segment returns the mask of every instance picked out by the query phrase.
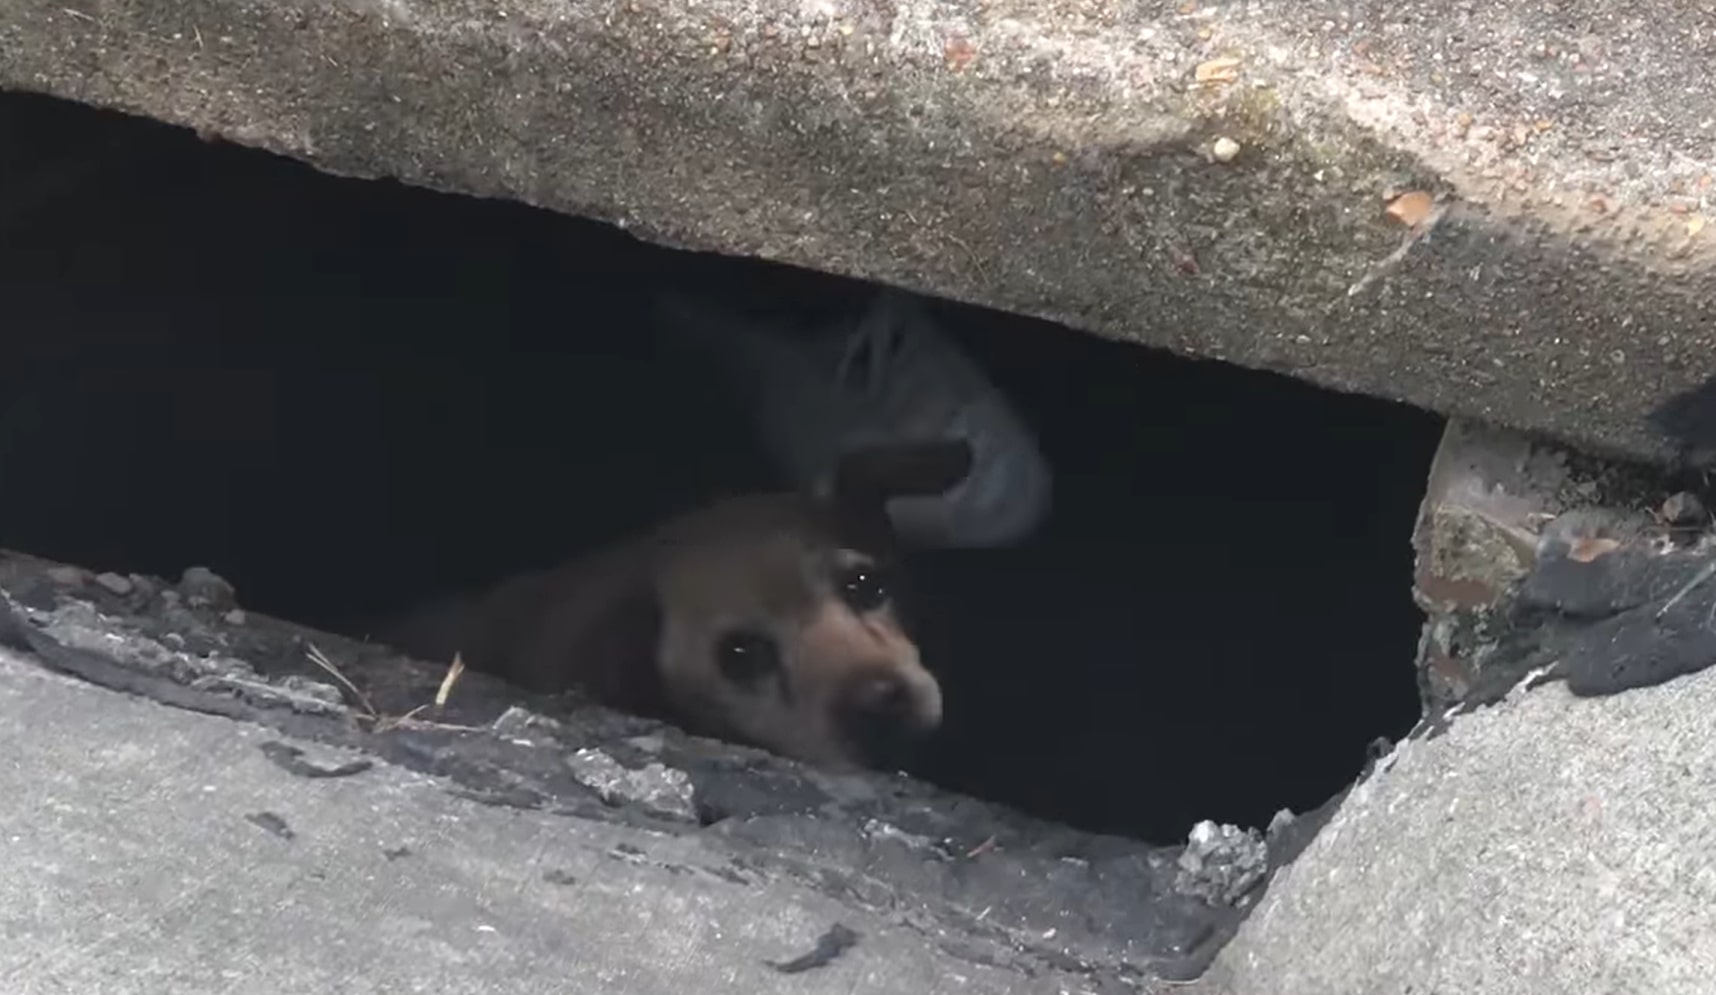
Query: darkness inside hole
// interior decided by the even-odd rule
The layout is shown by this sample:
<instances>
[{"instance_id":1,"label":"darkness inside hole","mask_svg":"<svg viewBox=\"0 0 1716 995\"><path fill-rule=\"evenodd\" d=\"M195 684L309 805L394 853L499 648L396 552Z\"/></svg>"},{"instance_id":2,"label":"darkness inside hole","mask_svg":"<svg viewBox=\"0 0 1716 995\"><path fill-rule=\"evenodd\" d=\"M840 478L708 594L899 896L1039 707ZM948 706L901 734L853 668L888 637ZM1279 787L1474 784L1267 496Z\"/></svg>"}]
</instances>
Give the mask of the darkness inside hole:
<instances>
[{"instance_id":1,"label":"darkness inside hole","mask_svg":"<svg viewBox=\"0 0 1716 995\"><path fill-rule=\"evenodd\" d=\"M200 563L232 579L247 607L322 626L499 576L643 527L712 493L775 484L725 395L698 365L672 362L642 317L645 278L717 286L839 309L863 300L861 285L779 266L666 251L606 226L508 204L326 176L291 161L198 138L183 130L35 96L0 96L0 258L9 354L0 378L0 544L101 569L172 575ZM922 640L947 689L948 726L919 772L948 786L1086 828L1171 841L1202 817L1260 826L1278 809L1314 807L1351 780L1374 737L1401 735L1419 715L1412 659L1421 618L1410 601L1410 532L1440 421L1398 405L1324 392L1278 376L1182 359L980 309L940 304L937 311L1031 419L1058 471L1055 518L1022 548L919 556L912 578L927 607Z\"/></svg>"}]
</instances>

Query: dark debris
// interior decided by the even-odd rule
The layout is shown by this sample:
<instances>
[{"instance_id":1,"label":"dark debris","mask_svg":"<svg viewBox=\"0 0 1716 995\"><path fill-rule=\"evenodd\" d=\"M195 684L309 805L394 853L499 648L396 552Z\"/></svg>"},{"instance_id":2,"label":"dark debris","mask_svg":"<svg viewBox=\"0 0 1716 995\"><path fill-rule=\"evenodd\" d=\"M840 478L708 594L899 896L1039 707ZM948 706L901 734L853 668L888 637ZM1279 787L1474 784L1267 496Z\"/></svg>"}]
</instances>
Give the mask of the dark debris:
<instances>
[{"instance_id":1,"label":"dark debris","mask_svg":"<svg viewBox=\"0 0 1716 995\"><path fill-rule=\"evenodd\" d=\"M1492 610L1500 621L1488 628L1499 634L1491 644L1479 679L1449 713L1428 716L1421 730L1433 737L1445 729L1448 717L1495 704L1517 689L1527 689L1552 681L1564 681L1572 693L1586 697L1607 696L1656 685L1710 668L1716 659L1716 552L1704 547L1657 550L1638 540L1584 562L1550 547L1531 573Z\"/></svg>"},{"instance_id":2,"label":"dark debris","mask_svg":"<svg viewBox=\"0 0 1716 995\"><path fill-rule=\"evenodd\" d=\"M812 950L790 960L782 962L769 961L764 963L778 972L785 974L796 974L829 965L859 942L860 934L842 924L836 923L817 939Z\"/></svg>"},{"instance_id":3,"label":"dark debris","mask_svg":"<svg viewBox=\"0 0 1716 995\"><path fill-rule=\"evenodd\" d=\"M297 834L290 827L284 818L275 813L267 811L245 814L245 820L278 837L289 841L295 839Z\"/></svg>"},{"instance_id":4,"label":"dark debris","mask_svg":"<svg viewBox=\"0 0 1716 995\"><path fill-rule=\"evenodd\" d=\"M302 759L303 751L287 744L276 741L261 743L260 750L269 760L292 775L307 778L336 778L352 776L373 769L373 761L365 759L354 760L332 767L323 767Z\"/></svg>"}]
</instances>

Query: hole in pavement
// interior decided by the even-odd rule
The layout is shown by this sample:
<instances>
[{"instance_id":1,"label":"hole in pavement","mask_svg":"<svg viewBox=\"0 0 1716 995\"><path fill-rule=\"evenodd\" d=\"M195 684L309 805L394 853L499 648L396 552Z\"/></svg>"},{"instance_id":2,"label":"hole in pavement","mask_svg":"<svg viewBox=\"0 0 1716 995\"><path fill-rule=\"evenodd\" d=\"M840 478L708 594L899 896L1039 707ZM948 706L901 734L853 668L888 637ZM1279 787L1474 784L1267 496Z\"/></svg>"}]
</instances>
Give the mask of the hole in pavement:
<instances>
[{"instance_id":1,"label":"hole in pavement","mask_svg":"<svg viewBox=\"0 0 1716 995\"><path fill-rule=\"evenodd\" d=\"M146 121L16 93L0 98L0 247L10 353L0 377L0 544L98 569L171 575L204 564L235 582L245 607L340 631L354 619L546 563L649 525L717 493L778 484L733 402L701 364L682 361L645 316L650 286L692 286L824 312L863 306L863 285L788 268L653 247L609 226L498 202L321 175L300 164ZM945 683L947 726L915 771L941 784L1086 828L1172 842L1199 818L1262 826L1276 809L1315 807L1353 778L1372 738L1404 734L1418 716L1409 536L1440 422L1422 411L1311 388L1280 376L1183 359L985 310L934 302L935 315L1005 390L1031 424L1056 472L1055 510L1043 529L1015 548L919 554L911 565L926 656Z\"/></svg>"}]
</instances>

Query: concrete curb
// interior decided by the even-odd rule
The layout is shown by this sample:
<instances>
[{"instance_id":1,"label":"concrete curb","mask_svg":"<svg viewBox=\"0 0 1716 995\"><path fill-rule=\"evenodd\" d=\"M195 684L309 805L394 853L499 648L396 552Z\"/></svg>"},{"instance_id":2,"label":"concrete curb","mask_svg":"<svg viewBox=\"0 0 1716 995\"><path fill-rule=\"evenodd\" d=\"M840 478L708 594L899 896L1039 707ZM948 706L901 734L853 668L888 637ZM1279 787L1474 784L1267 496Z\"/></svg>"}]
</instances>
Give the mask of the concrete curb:
<instances>
[{"instance_id":1,"label":"concrete curb","mask_svg":"<svg viewBox=\"0 0 1716 995\"><path fill-rule=\"evenodd\" d=\"M1716 14L1658 0L1625 9L1582 0L1547 11L1507 6L1264 1L1230 6L879 0L601 0L576 6L454 0L306 5L220 0L174 4L21 0L0 13L0 84L123 109L302 158L332 172L399 179L613 220L651 239L793 262L1063 321L1094 332L1257 367L1650 459L1675 449L1646 419L1716 371L1716 333L1700 309L1716 289L1704 214L1716 161L1702 111L1716 95L1706 67L1716 43Z\"/></svg>"}]
</instances>

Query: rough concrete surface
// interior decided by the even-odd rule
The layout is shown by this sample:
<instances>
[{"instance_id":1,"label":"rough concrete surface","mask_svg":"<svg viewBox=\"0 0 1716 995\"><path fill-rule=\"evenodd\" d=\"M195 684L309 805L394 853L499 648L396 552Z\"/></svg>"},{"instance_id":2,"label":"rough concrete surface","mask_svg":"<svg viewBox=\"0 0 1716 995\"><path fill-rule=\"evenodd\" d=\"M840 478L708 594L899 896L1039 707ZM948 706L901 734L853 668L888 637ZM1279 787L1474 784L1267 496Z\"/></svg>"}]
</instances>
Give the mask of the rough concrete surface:
<instances>
[{"instance_id":1,"label":"rough concrete surface","mask_svg":"<svg viewBox=\"0 0 1716 995\"><path fill-rule=\"evenodd\" d=\"M355 894L256 897L256 906L295 901L333 923L272 963L310 956L341 930L377 938L361 905L414 908L422 938L484 925L484 905L421 905L413 896L430 887L375 857L381 828L443 848L424 874L449 878L448 891L508 895L506 929L527 933L505 956L526 963L547 936L627 949L577 962L574 953L544 954L504 977L534 985L580 962L614 973L614 991L710 990L685 981L711 972L733 991L751 991L762 940L811 930L785 960L840 943L837 929L915 939L915 951L868 975L826 972L837 990L912 993L943 990L1138 993L1199 975L1266 888L1272 873L1302 850L1330 809L1278 819L1264 832L1203 824L1184 846L1165 847L1070 829L886 772L829 773L568 698L527 695L474 672L448 678L448 670L232 607L232 588L193 569L180 582L91 572L15 554L0 555L0 645L46 671L171 706L172 711L79 692L93 716L52 717L63 695L30 689L3 710L31 721L6 728L44 744L10 752L18 780L43 779L67 791L59 805L13 807L18 832L84 835L119 834L113 851L150 870L123 879L148 900L177 886L179 860L207 861L218 879L250 873L210 849L202 821L213 815L198 774L176 781L181 766L279 770L273 802L220 813L261 836L300 844L269 872L270 880L363 881ZM230 929L280 933L262 916L228 927L242 896L221 894L211 923L157 915L139 929L179 923L181 945L227 947ZM606 883L576 909L519 888L536 872ZM133 779L79 795L111 753ZM96 918L68 885L52 915ZM128 972L126 956L101 948L87 970ZM18 852L19 866L64 865L43 840L41 853ZM53 926L81 945L96 927L81 919ZM188 908L209 883L200 879L188 894L169 894L167 909ZM624 899L657 910L654 920L601 904ZM436 784L409 799L398 792L414 773ZM231 757L254 748L262 764L235 766ZM128 813L119 821L89 822L113 805ZM640 945L634 934L658 926L668 935ZM438 791L478 808L424 799ZM213 725L180 717L177 709L219 719ZM206 955L192 952L187 970L200 970ZM557 838L574 853L558 865Z\"/></svg>"},{"instance_id":2,"label":"rough concrete surface","mask_svg":"<svg viewBox=\"0 0 1716 995\"><path fill-rule=\"evenodd\" d=\"M1408 741L1351 793L1319 838L1285 871L1197 990L1208 995L1373 995L1377 993L1527 995L1550 992L1688 994L1709 992L1716 973L1716 872L1710 860L1716 829L1709 801L1716 784L1708 718L1716 711L1716 673L1708 672L1614 698L1576 698L1560 685L1545 687L1454 721L1440 737Z\"/></svg>"},{"instance_id":3,"label":"rough concrete surface","mask_svg":"<svg viewBox=\"0 0 1716 995\"><path fill-rule=\"evenodd\" d=\"M1414 593L1430 615L1419 662L1431 715L1348 793L1314 841L1282 872L1195 989L1201 995L1392 993L1486 995L1550 992L1706 992L1716 974L1716 880L1707 857L1716 829L1707 801L1715 777L1707 720L1716 701L1715 562L1706 494L1666 493L1665 482L1634 468L1612 467L1517 434L1455 421L1449 426L1431 474L1415 544L1420 555Z\"/></svg>"},{"instance_id":4,"label":"rough concrete surface","mask_svg":"<svg viewBox=\"0 0 1716 995\"><path fill-rule=\"evenodd\" d=\"M1704 992L1716 970L1716 881L1706 857L1716 840L1707 716L1716 708L1716 674L1708 670L1623 694L1576 697L1570 685L1521 686L1492 705L1424 724L1326 813L1270 833L1268 890L1253 839L1203 826L1177 861L1134 843L1051 830L969 800L931 796L898 779L816 777L784 763L588 710L565 722L488 697L480 677L461 678L446 706L402 721L398 709L437 681L408 660L383 667L329 638L328 654L354 682L343 691L328 672L285 673L306 646L270 620L230 607L231 589L194 570L177 586L7 556L0 563L9 629L0 632L0 777L0 833L11 870L0 878L0 976L9 992L421 991L782 992L1188 992L1192 995L1371 995L1375 993ZM1199 981L1171 988L1144 971L1176 890L1208 892L1262 898ZM1665 592L1623 584L1629 604ZM1196 906L1180 905L1176 917L1196 927ZM1206 916L1203 934L1227 932Z\"/></svg>"},{"instance_id":5,"label":"rough concrete surface","mask_svg":"<svg viewBox=\"0 0 1716 995\"><path fill-rule=\"evenodd\" d=\"M1716 291L1709 214L1716 10L1708 1L1408 4L1373 0L942 2L931 0L683 0L337 2L20 0L0 10L0 84L125 109L304 158L328 170L503 197L615 221L656 240L790 261L1060 320L1084 328L1652 458L1675 448L1647 416L1716 370L1716 335L1702 306Z\"/></svg>"},{"instance_id":6,"label":"rough concrete surface","mask_svg":"<svg viewBox=\"0 0 1716 995\"><path fill-rule=\"evenodd\" d=\"M0 984L15 995L56 992L151 993L560 993L1057 992L1062 986L1002 968L956 961L914 932L804 887L782 882L762 888L734 880L725 855L696 840L543 813L498 808L455 797L430 777L381 763L352 776L305 779L281 770L260 748L283 738L259 726L184 711L79 683L0 650L0 749L1 837L7 869L0 879ZM826 965L789 974L769 966L799 958L837 924L858 934L858 942ZM297 746L322 765L355 755L299 741Z\"/></svg>"}]
</instances>

